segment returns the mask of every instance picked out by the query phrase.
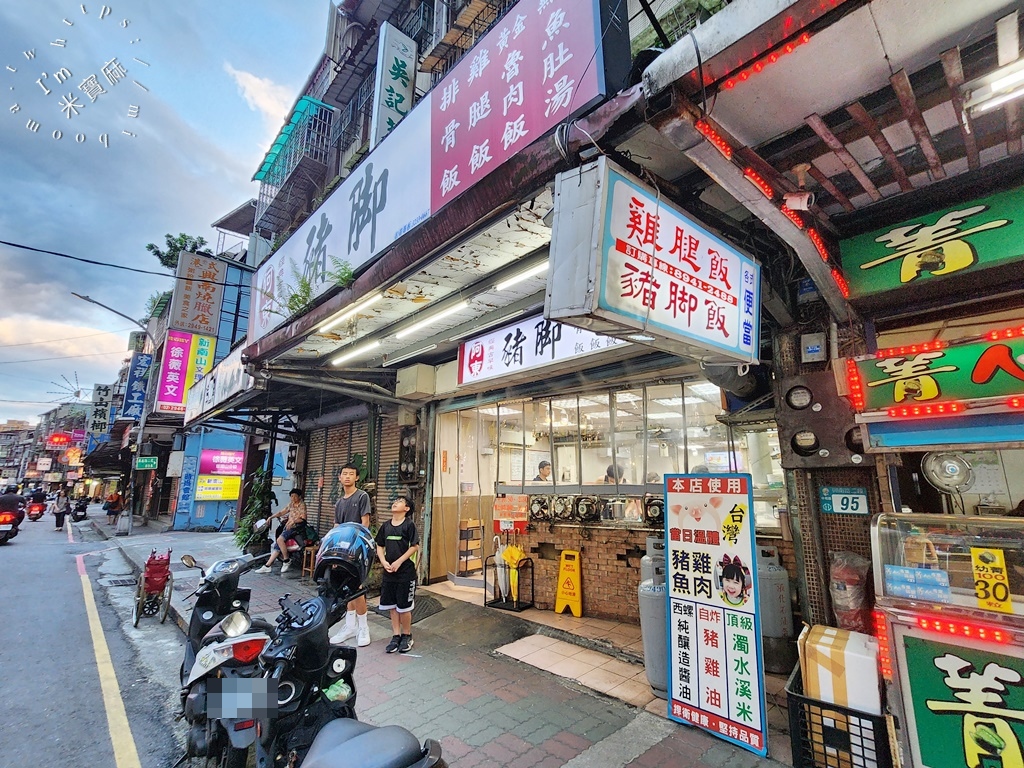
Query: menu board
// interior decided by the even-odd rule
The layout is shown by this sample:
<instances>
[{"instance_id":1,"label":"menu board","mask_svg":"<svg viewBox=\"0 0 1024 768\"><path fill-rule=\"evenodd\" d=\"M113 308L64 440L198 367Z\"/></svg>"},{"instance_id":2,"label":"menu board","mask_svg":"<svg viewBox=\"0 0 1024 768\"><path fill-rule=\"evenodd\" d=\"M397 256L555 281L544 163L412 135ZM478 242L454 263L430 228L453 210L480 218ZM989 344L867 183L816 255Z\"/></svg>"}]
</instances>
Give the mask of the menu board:
<instances>
[{"instance_id":1,"label":"menu board","mask_svg":"<svg viewBox=\"0 0 1024 768\"><path fill-rule=\"evenodd\" d=\"M751 476L743 474L666 475L666 540L669 647L669 717L699 727L762 756L767 754L767 727L764 698L761 629L759 617Z\"/></svg>"}]
</instances>

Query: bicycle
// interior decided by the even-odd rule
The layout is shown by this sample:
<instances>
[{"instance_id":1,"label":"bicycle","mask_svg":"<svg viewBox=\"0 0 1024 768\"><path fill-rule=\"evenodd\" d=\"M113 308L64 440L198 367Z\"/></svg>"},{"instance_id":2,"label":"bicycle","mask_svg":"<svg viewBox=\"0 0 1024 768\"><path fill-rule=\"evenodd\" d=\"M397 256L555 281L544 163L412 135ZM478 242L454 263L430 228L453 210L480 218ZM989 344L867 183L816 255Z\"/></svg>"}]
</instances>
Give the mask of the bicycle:
<instances>
[{"instance_id":1,"label":"bicycle","mask_svg":"<svg viewBox=\"0 0 1024 768\"><path fill-rule=\"evenodd\" d=\"M218 525L217 528L217 532L224 532L226 524L230 521L230 526L227 530L232 531L234 530L236 517L236 506L230 506Z\"/></svg>"}]
</instances>

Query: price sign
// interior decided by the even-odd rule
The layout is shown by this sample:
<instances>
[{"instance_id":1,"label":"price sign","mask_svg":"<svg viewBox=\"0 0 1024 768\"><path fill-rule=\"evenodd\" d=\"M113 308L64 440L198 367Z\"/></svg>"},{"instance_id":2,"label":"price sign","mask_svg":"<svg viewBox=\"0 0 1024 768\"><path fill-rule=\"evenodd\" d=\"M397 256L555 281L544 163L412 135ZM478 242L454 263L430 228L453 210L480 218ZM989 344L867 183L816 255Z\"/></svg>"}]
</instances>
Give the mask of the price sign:
<instances>
[{"instance_id":1,"label":"price sign","mask_svg":"<svg viewBox=\"0 0 1024 768\"><path fill-rule=\"evenodd\" d=\"M820 509L821 513L865 515L869 514L867 494L867 489L862 487L836 487L829 486L820 488L819 493Z\"/></svg>"},{"instance_id":2,"label":"price sign","mask_svg":"<svg viewBox=\"0 0 1024 768\"><path fill-rule=\"evenodd\" d=\"M1001 549L971 547L971 554L974 579L975 593L978 605L982 609L1013 614L1013 609L1008 582L1004 554Z\"/></svg>"}]
</instances>

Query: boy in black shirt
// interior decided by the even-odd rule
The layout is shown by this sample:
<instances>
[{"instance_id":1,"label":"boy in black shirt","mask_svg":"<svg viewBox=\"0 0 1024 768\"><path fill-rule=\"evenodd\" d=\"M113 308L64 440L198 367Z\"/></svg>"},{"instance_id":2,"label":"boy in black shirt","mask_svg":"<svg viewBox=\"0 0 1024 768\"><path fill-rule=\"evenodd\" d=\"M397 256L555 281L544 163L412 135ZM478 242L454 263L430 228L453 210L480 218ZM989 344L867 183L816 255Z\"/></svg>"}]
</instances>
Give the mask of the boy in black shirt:
<instances>
[{"instance_id":1,"label":"boy in black shirt","mask_svg":"<svg viewBox=\"0 0 1024 768\"><path fill-rule=\"evenodd\" d=\"M384 569L379 607L390 610L393 636L386 649L387 653L401 652L406 653L414 646L411 631L411 622L416 582L416 568L411 558L419 549L418 533L411 517L414 512L414 503L409 496L400 496L391 504L392 518L381 525L376 536L377 555Z\"/></svg>"}]
</instances>

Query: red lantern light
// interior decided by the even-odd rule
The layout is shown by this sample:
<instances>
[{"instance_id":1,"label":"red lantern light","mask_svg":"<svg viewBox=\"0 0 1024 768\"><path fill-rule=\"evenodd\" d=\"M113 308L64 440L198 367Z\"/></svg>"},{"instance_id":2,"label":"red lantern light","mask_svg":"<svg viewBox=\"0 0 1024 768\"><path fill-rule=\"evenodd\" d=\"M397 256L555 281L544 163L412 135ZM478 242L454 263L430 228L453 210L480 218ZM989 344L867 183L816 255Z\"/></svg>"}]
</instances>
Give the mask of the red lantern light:
<instances>
[{"instance_id":1,"label":"red lantern light","mask_svg":"<svg viewBox=\"0 0 1024 768\"><path fill-rule=\"evenodd\" d=\"M773 200L775 196L775 191L767 181L751 167L746 167L743 172L745 177L749 181L763 193L768 200Z\"/></svg>"},{"instance_id":2,"label":"red lantern light","mask_svg":"<svg viewBox=\"0 0 1024 768\"><path fill-rule=\"evenodd\" d=\"M844 298L849 298L849 288L844 276L842 274L838 269L834 268L831 271L832 277Z\"/></svg>"},{"instance_id":3,"label":"red lantern light","mask_svg":"<svg viewBox=\"0 0 1024 768\"><path fill-rule=\"evenodd\" d=\"M787 205L782 205L779 210L800 229L804 229L805 225L801 215L797 212L791 209Z\"/></svg>"},{"instance_id":4,"label":"red lantern light","mask_svg":"<svg viewBox=\"0 0 1024 768\"><path fill-rule=\"evenodd\" d=\"M813 228L809 228L806 233L824 262L829 262L829 254L826 246L823 240L817 231Z\"/></svg>"},{"instance_id":5,"label":"red lantern light","mask_svg":"<svg viewBox=\"0 0 1024 768\"><path fill-rule=\"evenodd\" d=\"M728 159L732 159L733 150L730 144L708 124L706 120L698 120L695 125L698 131L703 135Z\"/></svg>"}]
</instances>

